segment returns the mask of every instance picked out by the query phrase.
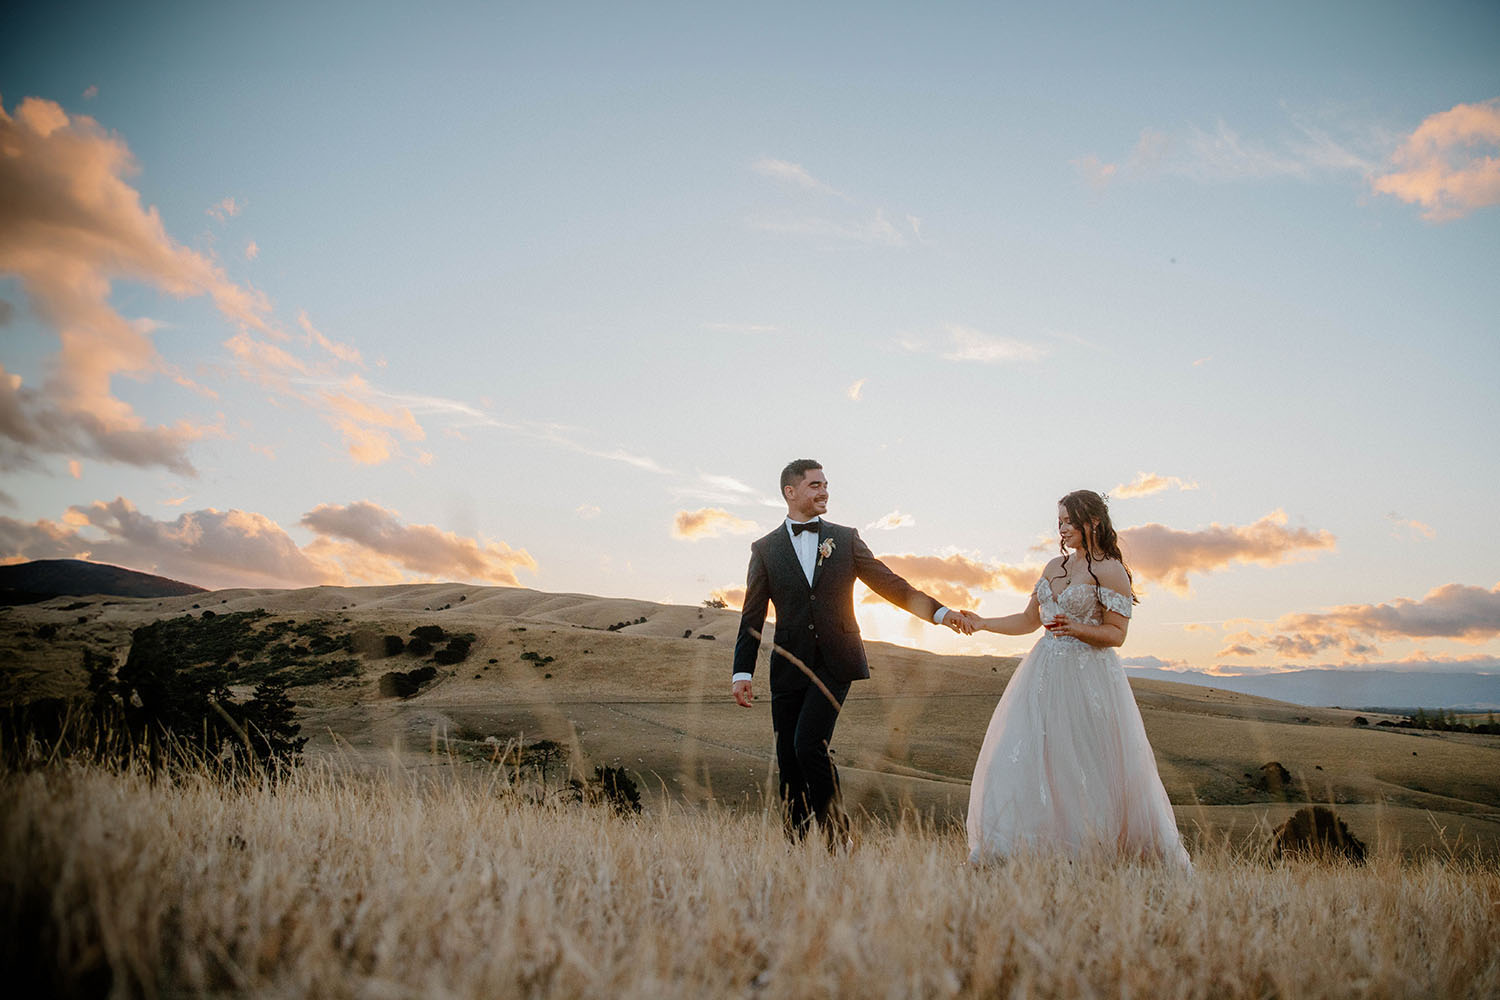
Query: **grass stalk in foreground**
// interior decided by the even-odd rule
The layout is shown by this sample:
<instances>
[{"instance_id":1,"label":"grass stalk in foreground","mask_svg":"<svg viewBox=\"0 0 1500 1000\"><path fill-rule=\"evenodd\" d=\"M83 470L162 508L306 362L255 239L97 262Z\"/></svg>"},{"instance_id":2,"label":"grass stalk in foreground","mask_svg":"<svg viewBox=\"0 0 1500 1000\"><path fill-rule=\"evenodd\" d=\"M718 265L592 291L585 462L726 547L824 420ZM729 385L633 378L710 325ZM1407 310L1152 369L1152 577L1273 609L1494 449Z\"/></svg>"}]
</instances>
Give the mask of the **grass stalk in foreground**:
<instances>
[{"instance_id":1,"label":"grass stalk in foreground","mask_svg":"<svg viewBox=\"0 0 1500 1000\"><path fill-rule=\"evenodd\" d=\"M73 993L368 996L873 997L949 996L1356 997L1500 995L1500 870L1489 863L1378 857L1366 868L1298 863L1272 867L1221 848L1199 854L1193 875L1154 866L1027 858L980 870L965 867L962 832L917 826L869 827L853 855L832 857L813 844L792 847L769 816L669 809L629 820L590 805L528 803L500 771L493 783L354 776L312 767L275 784L228 786L194 774L170 781L76 765L0 775L0 822L5 964Z\"/></svg>"}]
</instances>

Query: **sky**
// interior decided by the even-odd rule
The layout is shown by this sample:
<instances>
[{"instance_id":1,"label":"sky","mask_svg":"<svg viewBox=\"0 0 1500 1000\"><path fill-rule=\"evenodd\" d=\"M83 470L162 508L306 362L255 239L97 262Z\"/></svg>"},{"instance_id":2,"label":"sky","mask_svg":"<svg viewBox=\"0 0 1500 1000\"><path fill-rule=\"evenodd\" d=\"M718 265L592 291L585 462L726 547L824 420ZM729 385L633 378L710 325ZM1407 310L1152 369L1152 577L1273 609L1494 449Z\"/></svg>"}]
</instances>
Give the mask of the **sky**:
<instances>
[{"instance_id":1,"label":"sky","mask_svg":"<svg viewBox=\"0 0 1500 1000\"><path fill-rule=\"evenodd\" d=\"M1141 597L1123 653L1129 664L1229 674L1316 667L1500 672L1500 462L1495 461L1500 339L1500 7L1492 3L872 4L272 3L29 4L7 15L0 68L0 562L88 557L216 588L459 581L690 604L742 591L750 541L780 522L777 473L793 457L821 460L831 485L830 519L857 527L878 556L941 600L992 615L1017 612L1056 545L1056 500L1074 488L1105 492ZM1034 637L958 637L877 602L858 605L865 637L949 652L1022 653Z\"/></svg>"}]
</instances>

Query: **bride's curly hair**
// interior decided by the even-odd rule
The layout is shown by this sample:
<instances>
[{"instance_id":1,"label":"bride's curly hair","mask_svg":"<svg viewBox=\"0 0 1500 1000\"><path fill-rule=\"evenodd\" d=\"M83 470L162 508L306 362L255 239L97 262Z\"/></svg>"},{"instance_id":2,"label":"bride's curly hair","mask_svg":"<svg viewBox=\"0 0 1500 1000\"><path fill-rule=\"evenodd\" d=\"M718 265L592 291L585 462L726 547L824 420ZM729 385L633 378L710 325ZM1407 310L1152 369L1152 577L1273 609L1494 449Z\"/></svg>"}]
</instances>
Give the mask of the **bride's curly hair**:
<instances>
[{"instance_id":1,"label":"bride's curly hair","mask_svg":"<svg viewBox=\"0 0 1500 1000\"><path fill-rule=\"evenodd\" d=\"M1091 490L1076 490L1065 495L1059 502L1066 512L1070 522L1082 532L1085 542L1083 549L1088 570L1096 586L1101 585L1092 567L1095 552L1105 558L1111 558L1120 562L1132 584L1130 596L1132 603L1140 603L1133 592L1133 576L1120 551L1117 534L1112 524L1105 497ZM1068 555L1067 548L1059 542L1059 547L1064 557L1064 566Z\"/></svg>"}]
</instances>

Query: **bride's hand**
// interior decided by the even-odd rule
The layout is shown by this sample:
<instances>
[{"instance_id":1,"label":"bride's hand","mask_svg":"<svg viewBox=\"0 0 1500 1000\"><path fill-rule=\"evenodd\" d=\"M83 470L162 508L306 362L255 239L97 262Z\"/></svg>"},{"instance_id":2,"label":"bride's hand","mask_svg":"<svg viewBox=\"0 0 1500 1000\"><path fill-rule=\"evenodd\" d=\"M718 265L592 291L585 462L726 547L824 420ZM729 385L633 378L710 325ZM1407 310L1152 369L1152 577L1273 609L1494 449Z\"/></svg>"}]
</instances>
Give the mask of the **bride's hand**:
<instances>
[{"instance_id":1,"label":"bride's hand","mask_svg":"<svg viewBox=\"0 0 1500 1000\"><path fill-rule=\"evenodd\" d=\"M972 634L973 624L971 617L972 613L965 610L950 609L942 622L956 633L967 635Z\"/></svg>"},{"instance_id":2,"label":"bride's hand","mask_svg":"<svg viewBox=\"0 0 1500 1000\"><path fill-rule=\"evenodd\" d=\"M961 611L961 613L968 625L970 633L982 631L984 619L975 612L968 610Z\"/></svg>"}]
</instances>

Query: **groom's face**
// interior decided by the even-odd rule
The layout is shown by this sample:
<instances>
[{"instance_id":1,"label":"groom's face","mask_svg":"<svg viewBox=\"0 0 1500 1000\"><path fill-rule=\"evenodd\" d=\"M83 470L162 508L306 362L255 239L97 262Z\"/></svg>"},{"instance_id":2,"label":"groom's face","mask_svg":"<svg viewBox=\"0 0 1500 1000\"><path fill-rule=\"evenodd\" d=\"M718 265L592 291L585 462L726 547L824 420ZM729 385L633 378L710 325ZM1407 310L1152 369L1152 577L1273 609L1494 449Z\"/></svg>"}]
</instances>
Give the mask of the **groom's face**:
<instances>
[{"instance_id":1,"label":"groom's face","mask_svg":"<svg viewBox=\"0 0 1500 1000\"><path fill-rule=\"evenodd\" d=\"M789 514L795 521L804 521L826 514L828 499L828 485L824 469L813 469L805 472L799 482L784 489L784 495L787 501Z\"/></svg>"}]
</instances>

